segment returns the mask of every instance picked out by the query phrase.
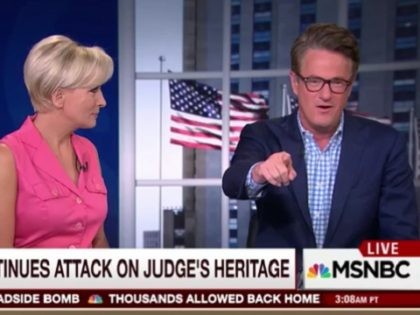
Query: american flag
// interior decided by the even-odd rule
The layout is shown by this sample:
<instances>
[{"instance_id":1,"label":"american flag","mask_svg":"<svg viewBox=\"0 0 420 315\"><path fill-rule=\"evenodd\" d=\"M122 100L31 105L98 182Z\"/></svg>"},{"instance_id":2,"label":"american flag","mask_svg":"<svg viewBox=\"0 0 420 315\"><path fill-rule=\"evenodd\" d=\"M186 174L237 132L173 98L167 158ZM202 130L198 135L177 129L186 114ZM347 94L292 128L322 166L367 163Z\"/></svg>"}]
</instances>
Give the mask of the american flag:
<instances>
[{"instance_id":1,"label":"american flag","mask_svg":"<svg viewBox=\"0 0 420 315\"><path fill-rule=\"evenodd\" d=\"M288 113L286 114L290 114L297 109L298 105L298 101L296 97L294 97L289 94L287 94L287 101Z\"/></svg>"},{"instance_id":2,"label":"american flag","mask_svg":"<svg viewBox=\"0 0 420 315\"><path fill-rule=\"evenodd\" d=\"M200 83L190 80L169 80L171 111L171 143L181 145L186 147L204 149L220 149L222 144L222 93L211 86ZM247 93L243 94L231 94L229 107L230 121L229 148L234 151L238 143L241 130L246 124L267 118L268 106L265 99L260 95L256 93Z\"/></svg>"},{"instance_id":3,"label":"american flag","mask_svg":"<svg viewBox=\"0 0 420 315\"><path fill-rule=\"evenodd\" d=\"M283 116L290 115L293 111L297 109L298 105L298 103L297 99L288 92L287 85L283 83L282 92L282 105L281 116Z\"/></svg>"}]
</instances>

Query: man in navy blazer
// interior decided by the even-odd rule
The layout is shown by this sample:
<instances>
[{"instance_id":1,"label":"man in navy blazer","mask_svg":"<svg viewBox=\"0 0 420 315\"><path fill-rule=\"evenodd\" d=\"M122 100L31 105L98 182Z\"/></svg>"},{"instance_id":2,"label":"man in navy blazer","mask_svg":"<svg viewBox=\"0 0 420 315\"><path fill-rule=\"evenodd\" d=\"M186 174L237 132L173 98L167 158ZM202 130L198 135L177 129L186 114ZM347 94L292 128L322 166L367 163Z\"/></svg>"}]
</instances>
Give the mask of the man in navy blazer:
<instances>
[{"instance_id":1,"label":"man in navy blazer","mask_svg":"<svg viewBox=\"0 0 420 315\"><path fill-rule=\"evenodd\" d=\"M358 247L361 241L367 239L418 239L418 226L416 200L412 172L409 165L405 139L400 133L389 126L355 116L344 110L358 69L359 55L356 39L349 31L333 24L318 24L311 25L294 43L291 52L291 69L290 74L291 86L298 99L298 109L289 116L258 122L244 127L230 167L223 176L223 191L232 199L256 199L258 224L254 242L255 247L297 248L299 253L302 248L343 247Z\"/></svg>"}]
</instances>

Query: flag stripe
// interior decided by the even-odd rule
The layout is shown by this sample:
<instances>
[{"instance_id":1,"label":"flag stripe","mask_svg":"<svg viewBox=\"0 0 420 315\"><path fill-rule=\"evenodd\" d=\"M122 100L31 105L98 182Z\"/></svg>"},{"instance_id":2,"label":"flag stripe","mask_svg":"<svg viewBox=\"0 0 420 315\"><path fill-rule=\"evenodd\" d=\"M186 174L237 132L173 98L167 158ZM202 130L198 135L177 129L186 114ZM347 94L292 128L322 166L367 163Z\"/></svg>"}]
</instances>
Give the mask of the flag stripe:
<instances>
[{"instance_id":1,"label":"flag stripe","mask_svg":"<svg viewBox=\"0 0 420 315\"><path fill-rule=\"evenodd\" d=\"M175 127L171 127L170 130L171 132L178 133L182 135L186 135L198 137L215 137L220 139L221 137L221 135L216 132L215 133L204 130L202 130L202 132L195 130L192 128L187 127L179 128Z\"/></svg>"},{"instance_id":2,"label":"flag stripe","mask_svg":"<svg viewBox=\"0 0 420 315\"><path fill-rule=\"evenodd\" d=\"M219 146L217 145L202 144L202 143L187 141L183 141L172 138L171 137L170 142L173 144L181 145L181 146L198 149L219 149Z\"/></svg>"},{"instance_id":3,"label":"flag stripe","mask_svg":"<svg viewBox=\"0 0 420 315\"><path fill-rule=\"evenodd\" d=\"M197 119L197 120L192 119L186 115L181 115L178 113L171 115L171 120L174 122L181 123L185 123L183 124L199 127L204 127L216 129L220 129L220 124L217 122L209 122ZM187 117L183 117L183 116L185 116Z\"/></svg>"},{"instance_id":4,"label":"flag stripe","mask_svg":"<svg viewBox=\"0 0 420 315\"><path fill-rule=\"evenodd\" d=\"M170 128L171 128L171 132L178 132L182 133L189 132L192 136L195 132L198 136L200 134L213 135L221 138L222 134L221 130L203 127L194 127L180 123L173 122ZM235 137L239 138L242 128L235 128L230 130L230 138Z\"/></svg>"}]
</instances>

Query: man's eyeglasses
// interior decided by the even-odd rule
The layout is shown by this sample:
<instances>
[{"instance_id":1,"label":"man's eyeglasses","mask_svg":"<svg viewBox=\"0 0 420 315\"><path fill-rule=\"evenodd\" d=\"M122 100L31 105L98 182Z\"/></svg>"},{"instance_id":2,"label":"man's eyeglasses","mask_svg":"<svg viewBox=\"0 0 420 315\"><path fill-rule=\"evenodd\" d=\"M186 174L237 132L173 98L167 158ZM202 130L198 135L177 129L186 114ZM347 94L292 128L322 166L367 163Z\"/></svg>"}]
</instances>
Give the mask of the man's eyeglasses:
<instances>
[{"instance_id":1,"label":"man's eyeglasses","mask_svg":"<svg viewBox=\"0 0 420 315\"><path fill-rule=\"evenodd\" d=\"M328 80L323 79L323 78L312 76L308 77L304 77L299 74L295 73L304 83L308 91L313 92L317 92L321 90L324 86L327 83L329 87L331 92L334 93L339 94L343 94L351 84L351 81L348 81L343 79L335 78Z\"/></svg>"}]
</instances>

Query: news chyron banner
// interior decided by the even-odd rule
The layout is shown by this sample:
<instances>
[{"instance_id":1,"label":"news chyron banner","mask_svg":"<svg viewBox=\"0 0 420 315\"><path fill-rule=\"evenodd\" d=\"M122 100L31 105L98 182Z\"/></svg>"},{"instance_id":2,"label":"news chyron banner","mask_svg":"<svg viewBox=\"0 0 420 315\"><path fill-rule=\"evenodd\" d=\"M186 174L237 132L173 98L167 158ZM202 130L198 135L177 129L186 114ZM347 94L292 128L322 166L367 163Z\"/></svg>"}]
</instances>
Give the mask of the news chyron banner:
<instances>
[{"instance_id":1,"label":"news chyron banner","mask_svg":"<svg viewBox=\"0 0 420 315\"><path fill-rule=\"evenodd\" d=\"M280 292L286 290L293 292L296 287L295 249L90 249L2 249L0 253L0 308L89 308L187 308L236 307L268 305L276 305L283 303Z\"/></svg>"}]
</instances>

